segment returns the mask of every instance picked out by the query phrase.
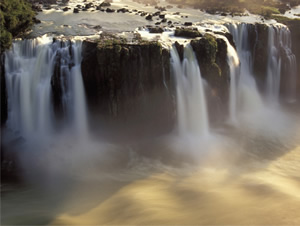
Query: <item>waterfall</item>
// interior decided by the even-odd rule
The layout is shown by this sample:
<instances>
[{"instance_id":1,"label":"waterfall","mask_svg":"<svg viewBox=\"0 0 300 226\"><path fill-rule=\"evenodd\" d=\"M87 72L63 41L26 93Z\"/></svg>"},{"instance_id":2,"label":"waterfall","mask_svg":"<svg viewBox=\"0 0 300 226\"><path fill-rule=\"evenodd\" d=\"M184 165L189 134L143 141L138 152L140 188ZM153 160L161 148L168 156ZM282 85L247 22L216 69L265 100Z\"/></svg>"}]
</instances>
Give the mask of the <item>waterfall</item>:
<instances>
[{"instance_id":1,"label":"waterfall","mask_svg":"<svg viewBox=\"0 0 300 226\"><path fill-rule=\"evenodd\" d=\"M237 52L238 56L240 60L240 76L239 80L237 93L238 93L239 98L236 100L242 110L249 113L261 109L263 105L262 99L258 90L255 80L253 76L253 62L252 51L250 46L250 42L248 32L251 25L242 23L240 24L227 24L228 29L233 36L233 38L236 44Z\"/></svg>"},{"instance_id":2,"label":"waterfall","mask_svg":"<svg viewBox=\"0 0 300 226\"><path fill-rule=\"evenodd\" d=\"M266 89L268 100L277 102L279 98L281 81L287 79L288 97L289 101L294 101L296 98L297 66L296 62L296 58L291 49L291 35L289 29L284 26L279 25L275 26L268 26L268 53L267 76L267 80ZM285 65L285 70L281 69ZM286 59L284 62L284 56Z\"/></svg>"},{"instance_id":3,"label":"waterfall","mask_svg":"<svg viewBox=\"0 0 300 226\"><path fill-rule=\"evenodd\" d=\"M282 61L278 44L279 44L277 38L279 37L275 37L276 33L276 28L272 26L268 26L268 53L267 74L267 81L266 86L267 98L271 101L277 101L279 97L280 87L280 83L281 69Z\"/></svg>"},{"instance_id":4,"label":"waterfall","mask_svg":"<svg viewBox=\"0 0 300 226\"><path fill-rule=\"evenodd\" d=\"M5 52L5 73L8 101L8 114L7 127L13 131L18 132L25 137L32 137L32 135L42 135L46 136L53 132L57 121L55 117L54 111L51 85L55 67L59 66L62 95L61 95L66 121L72 125L77 133L87 134L87 121L85 97L81 72L81 41L57 41L53 42L53 39L45 36L30 40L18 40L13 43L12 50Z\"/></svg>"},{"instance_id":5,"label":"waterfall","mask_svg":"<svg viewBox=\"0 0 300 226\"><path fill-rule=\"evenodd\" d=\"M227 48L227 62L229 66L230 72L230 81L229 102L229 122L233 124L237 124L237 90L238 80L240 65L240 61L237 53L233 46L230 43L227 38L221 35L217 35L219 36L217 37L222 39L226 42Z\"/></svg>"},{"instance_id":6,"label":"waterfall","mask_svg":"<svg viewBox=\"0 0 300 226\"><path fill-rule=\"evenodd\" d=\"M177 106L178 128L180 134L182 135L187 133L191 133L203 136L208 135L209 131L209 122L208 117L206 100L204 88L199 66L192 47L189 44L184 47L184 58L182 63L175 46L174 45L170 52L171 54L171 63L176 83Z\"/></svg>"}]
</instances>

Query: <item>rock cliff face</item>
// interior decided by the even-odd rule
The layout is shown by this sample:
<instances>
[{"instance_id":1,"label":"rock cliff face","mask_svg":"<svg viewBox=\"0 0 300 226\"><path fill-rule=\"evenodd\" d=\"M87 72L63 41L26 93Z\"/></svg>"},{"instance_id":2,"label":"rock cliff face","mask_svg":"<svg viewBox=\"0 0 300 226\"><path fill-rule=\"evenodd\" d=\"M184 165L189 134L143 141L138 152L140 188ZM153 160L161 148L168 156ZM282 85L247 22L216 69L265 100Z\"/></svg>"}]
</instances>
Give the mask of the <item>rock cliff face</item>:
<instances>
[{"instance_id":1,"label":"rock cliff face","mask_svg":"<svg viewBox=\"0 0 300 226\"><path fill-rule=\"evenodd\" d=\"M266 80L267 76L268 56L268 26L265 24L260 24L256 23L258 24L252 25L251 26L249 30L248 28L250 44L250 48L253 49L253 65L254 75L256 76L256 80L261 91L265 88ZM281 93L283 96L289 93L290 83L289 77L287 75L291 74L288 57L289 57L283 48L279 46L279 53L281 56L282 61L281 82ZM299 45L300 35L299 28L300 24L300 20L289 20L285 22L285 23L291 32L292 51L295 55L297 60L297 65L300 65L300 43ZM300 71L298 66L297 75L297 86L298 93L300 86ZM300 95L300 93L297 94Z\"/></svg>"},{"instance_id":2,"label":"rock cliff face","mask_svg":"<svg viewBox=\"0 0 300 226\"><path fill-rule=\"evenodd\" d=\"M264 24L257 24L253 25L248 25L248 31L250 35L249 40L251 40L251 42L249 46L251 50L253 50L252 54L253 56L253 71L257 81L258 85L258 87L262 90L264 89L264 85L266 81L267 72L268 54L268 26Z\"/></svg>"},{"instance_id":3,"label":"rock cliff face","mask_svg":"<svg viewBox=\"0 0 300 226\"><path fill-rule=\"evenodd\" d=\"M103 118L108 119L132 122L133 121L140 121L143 123L151 118L151 125L157 127L168 124L167 128L172 128L174 121L175 106L174 102L175 92L170 73L170 55L169 50L162 48L158 42L154 42L140 41L134 44L129 44L124 40L117 38L105 36L99 42L89 41L83 41L83 50L82 73L85 86L88 104L90 112L103 120ZM227 62L227 46L224 40L218 39L211 35L206 35L201 39L191 40L191 45L194 50L201 69L202 76L209 84L208 100L210 111L210 118L213 120L218 118L222 115L226 116L226 108L228 99L229 81L229 68ZM175 44L182 61L183 55L183 46L177 43Z\"/></svg>"},{"instance_id":4,"label":"rock cliff face","mask_svg":"<svg viewBox=\"0 0 300 226\"><path fill-rule=\"evenodd\" d=\"M191 45L195 52L201 71L202 77L208 82L209 86L209 90L207 98L208 99L207 103L208 103L209 114L211 121L216 122L217 119L221 120L222 118L226 116L228 99L229 97L229 88L230 80L229 67L227 61L227 46L226 42L222 39L216 38L211 35L207 34L201 39L191 41Z\"/></svg>"},{"instance_id":5,"label":"rock cliff face","mask_svg":"<svg viewBox=\"0 0 300 226\"><path fill-rule=\"evenodd\" d=\"M164 49L158 42L152 42L140 41L139 43L129 44L125 40L110 36L102 37L99 42L83 41L83 50L82 72L89 109L93 116L103 119L124 122L128 124L140 122L145 128L150 127L170 130L172 126L174 118L174 106L171 88L170 65L169 60L170 56L168 51Z\"/></svg>"},{"instance_id":6,"label":"rock cliff face","mask_svg":"<svg viewBox=\"0 0 300 226\"><path fill-rule=\"evenodd\" d=\"M287 26L288 26L291 32L292 46L292 50L293 52L296 56L298 68L297 73L297 79L298 77L297 84L298 95L300 99L300 41L299 43L300 37L300 28L299 30L300 24L300 20L293 20L289 22Z\"/></svg>"}]
</instances>

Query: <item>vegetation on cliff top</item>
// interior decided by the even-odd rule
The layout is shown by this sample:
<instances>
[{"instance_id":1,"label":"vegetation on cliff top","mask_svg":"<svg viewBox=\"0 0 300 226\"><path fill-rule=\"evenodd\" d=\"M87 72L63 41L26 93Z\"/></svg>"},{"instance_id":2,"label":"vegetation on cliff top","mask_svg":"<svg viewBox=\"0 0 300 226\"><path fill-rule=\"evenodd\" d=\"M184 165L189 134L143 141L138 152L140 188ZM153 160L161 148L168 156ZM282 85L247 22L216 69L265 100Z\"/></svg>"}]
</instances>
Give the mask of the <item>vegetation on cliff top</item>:
<instances>
[{"instance_id":1,"label":"vegetation on cliff top","mask_svg":"<svg viewBox=\"0 0 300 226\"><path fill-rule=\"evenodd\" d=\"M12 38L17 36L28 29L32 24L35 13L32 9L31 4L30 4L24 0L1 0L0 5L0 35L1 39L0 48L1 52L10 47L12 42Z\"/></svg>"},{"instance_id":2,"label":"vegetation on cliff top","mask_svg":"<svg viewBox=\"0 0 300 226\"><path fill-rule=\"evenodd\" d=\"M300 0L283 0L279 1L271 0L263 0L265 1L259 0L209 0L211 1L203 0L167 0L171 3L175 4L184 5L205 10L210 13L222 12L229 13L243 13L245 9L252 13L262 15L264 16L274 14L278 14L283 13L289 9L288 4L292 7L300 5Z\"/></svg>"}]
</instances>

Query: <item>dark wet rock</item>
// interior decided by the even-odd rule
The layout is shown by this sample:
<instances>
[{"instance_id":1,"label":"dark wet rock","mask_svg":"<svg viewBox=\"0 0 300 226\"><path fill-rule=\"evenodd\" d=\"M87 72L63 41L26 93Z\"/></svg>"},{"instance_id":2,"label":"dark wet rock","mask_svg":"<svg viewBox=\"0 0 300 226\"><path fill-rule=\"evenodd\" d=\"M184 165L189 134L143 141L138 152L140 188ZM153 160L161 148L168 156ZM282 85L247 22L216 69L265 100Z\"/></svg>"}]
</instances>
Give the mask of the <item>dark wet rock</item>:
<instances>
[{"instance_id":1,"label":"dark wet rock","mask_svg":"<svg viewBox=\"0 0 300 226\"><path fill-rule=\"evenodd\" d=\"M79 9L78 8L74 8L73 11L73 13L79 13Z\"/></svg>"},{"instance_id":2,"label":"dark wet rock","mask_svg":"<svg viewBox=\"0 0 300 226\"><path fill-rule=\"evenodd\" d=\"M144 12L141 12L140 16L144 17L145 16L148 14Z\"/></svg>"},{"instance_id":3,"label":"dark wet rock","mask_svg":"<svg viewBox=\"0 0 300 226\"><path fill-rule=\"evenodd\" d=\"M203 37L202 36L202 35L197 29L187 28L176 28L175 33L174 35L178 37L191 38Z\"/></svg>"},{"instance_id":4,"label":"dark wet rock","mask_svg":"<svg viewBox=\"0 0 300 226\"><path fill-rule=\"evenodd\" d=\"M64 7L63 10L65 12L69 10L71 8L67 7Z\"/></svg>"},{"instance_id":5,"label":"dark wet rock","mask_svg":"<svg viewBox=\"0 0 300 226\"><path fill-rule=\"evenodd\" d=\"M44 9L47 10L51 10L52 9L51 5L46 4L45 6L44 4Z\"/></svg>"},{"instance_id":6,"label":"dark wet rock","mask_svg":"<svg viewBox=\"0 0 300 226\"><path fill-rule=\"evenodd\" d=\"M167 19L165 18L161 20L161 23L166 23L167 21Z\"/></svg>"},{"instance_id":7,"label":"dark wet rock","mask_svg":"<svg viewBox=\"0 0 300 226\"><path fill-rule=\"evenodd\" d=\"M43 11L41 6L37 4L32 4L32 9L36 12L42 12Z\"/></svg>"},{"instance_id":8,"label":"dark wet rock","mask_svg":"<svg viewBox=\"0 0 300 226\"><path fill-rule=\"evenodd\" d=\"M98 30L102 28L100 25L97 25L92 28Z\"/></svg>"},{"instance_id":9,"label":"dark wet rock","mask_svg":"<svg viewBox=\"0 0 300 226\"><path fill-rule=\"evenodd\" d=\"M1 54L0 57L0 67L1 85L1 127L6 122L7 118L7 112L8 114L7 107L7 94L6 89L5 72L5 58L4 54Z\"/></svg>"},{"instance_id":10,"label":"dark wet rock","mask_svg":"<svg viewBox=\"0 0 300 226\"><path fill-rule=\"evenodd\" d=\"M152 16L153 15L149 14L144 18L147 20L152 20Z\"/></svg>"},{"instance_id":11,"label":"dark wet rock","mask_svg":"<svg viewBox=\"0 0 300 226\"><path fill-rule=\"evenodd\" d=\"M225 36L231 45L236 49L236 46L234 41L233 38L232 34L231 34L227 32L213 32L216 34Z\"/></svg>"},{"instance_id":12,"label":"dark wet rock","mask_svg":"<svg viewBox=\"0 0 300 226\"><path fill-rule=\"evenodd\" d=\"M159 14L159 18L164 19L165 18L165 14L161 14L160 16Z\"/></svg>"},{"instance_id":13,"label":"dark wet rock","mask_svg":"<svg viewBox=\"0 0 300 226\"><path fill-rule=\"evenodd\" d=\"M118 9L117 12L121 12L124 13L129 12L129 10L125 8L120 8L122 9Z\"/></svg>"},{"instance_id":14,"label":"dark wet rock","mask_svg":"<svg viewBox=\"0 0 300 226\"><path fill-rule=\"evenodd\" d=\"M224 12L219 15L223 16L227 16L227 13L224 13Z\"/></svg>"},{"instance_id":15,"label":"dark wet rock","mask_svg":"<svg viewBox=\"0 0 300 226\"><path fill-rule=\"evenodd\" d=\"M157 27L152 27L148 28L150 34L151 33L163 33L164 31L165 30L161 27L155 26Z\"/></svg>"},{"instance_id":16,"label":"dark wet rock","mask_svg":"<svg viewBox=\"0 0 300 226\"><path fill-rule=\"evenodd\" d=\"M169 26L171 23L172 25L172 21L168 21Z\"/></svg>"},{"instance_id":17,"label":"dark wet rock","mask_svg":"<svg viewBox=\"0 0 300 226\"><path fill-rule=\"evenodd\" d=\"M141 40L136 44L128 44L126 40L109 36L107 37L104 33L98 43L90 41L83 41L82 54L83 58L81 68L89 107L92 117L96 117L104 119L108 122L113 119L121 123L128 123L129 125L134 122L134 125L143 125L141 129L146 130L153 128L159 128L163 131L169 130L174 121L174 107L172 98L166 86L170 87L170 56L168 50L163 49L161 45L157 42L150 42Z\"/></svg>"},{"instance_id":18,"label":"dark wet rock","mask_svg":"<svg viewBox=\"0 0 300 226\"><path fill-rule=\"evenodd\" d=\"M174 13L172 14L174 15L180 15L180 12L176 12Z\"/></svg>"},{"instance_id":19,"label":"dark wet rock","mask_svg":"<svg viewBox=\"0 0 300 226\"><path fill-rule=\"evenodd\" d=\"M101 7L108 7L112 5L108 2L106 1L105 1L101 3L100 6Z\"/></svg>"},{"instance_id":20,"label":"dark wet rock","mask_svg":"<svg viewBox=\"0 0 300 226\"><path fill-rule=\"evenodd\" d=\"M249 40L251 40L251 43L249 43L249 47L252 51L253 57L253 65L254 73L255 75L260 89L264 89L263 84L265 84L267 72L268 52L268 26L264 24L256 24L254 25L247 25L248 28L247 28L249 36Z\"/></svg>"},{"instance_id":21,"label":"dark wet rock","mask_svg":"<svg viewBox=\"0 0 300 226\"><path fill-rule=\"evenodd\" d=\"M226 117L228 99L229 95L228 90L229 90L230 78L229 69L227 61L227 47L226 42L222 39L218 39L211 35L205 34L203 38L191 41L190 43L195 52L201 71L201 75L208 82L210 90L209 90L207 98L208 98L208 105L210 118L214 121L218 119L222 119L222 117Z\"/></svg>"},{"instance_id":22,"label":"dark wet rock","mask_svg":"<svg viewBox=\"0 0 300 226\"><path fill-rule=\"evenodd\" d=\"M159 11L155 12L153 15L152 13L153 18L154 16L158 16L162 13Z\"/></svg>"},{"instance_id":23,"label":"dark wet rock","mask_svg":"<svg viewBox=\"0 0 300 226\"><path fill-rule=\"evenodd\" d=\"M164 7L160 7L159 6L155 7L155 8L161 11L166 11L166 8Z\"/></svg>"},{"instance_id":24,"label":"dark wet rock","mask_svg":"<svg viewBox=\"0 0 300 226\"><path fill-rule=\"evenodd\" d=\"M184 46L180 44L176 41L174 44L178 53L180 60L183 61L184 53Z\"/></svg>"},{"instance_id":25,"label":"dark wet rock","mask_svg":"<svg viewBox=\"0 0 300 226\"><path fill-rule=\"evenodd\" d=\"M186 22L185 21L184 26L192 26L194 24L191 22Z\"/></svg>"},{"instance_id":26,"label":"dark wet rock","mask_svg":"<svg viewBox=\"0 0 300 226\"><path fill-rule=\"evenodd\" d=\"M82 11L87 11L88 9L87 8L83 8Z\"/></svg>"},{"instance_id":27,"label":"dark wet rock","mask_svg":"<svg viewBox=\"0 0 300 226\"><path fill-rule=\"evenodd\" d=\"M205 73L203 74L210 74L207 72L213 72L213 74L221 75L220 74L220 69L219 69L217 64L216 63L216 57L218 45L215 37L211 35L207 34L204 34L206 35L202 38L198 40L193 40L191 41L191 45L193 48L197 56L200 67Z\"/></svg>"},{"instance_id":28,"label":"dark wet rock","mask_svg":"<svg viewBox=\"0 0 300 226\"><path fill-rule=\"evenodd\" d=\"M34 16L33 21L36 25L37 24L41 23L41 20L40 20L35 17Z\"/></svg>"},{"instance_id":29,"label":"dark wet rock","mask_svg":"<svg viewBox=\"0 0 300 226\"><path fill-rule=\"evenodd\" d=\"M86 10L87 9L89 9L95 6L94 5L93 3L89 3L85 5Z\"/></svg>"},{"instance_id":30,"label":"dark wet rock","mask_svg":"<svg viewBox=\"0 0 300 226\"><path fill-rule=\"evenodd\" d=\"M155 25L160 25L162 23L160 22L156 22Z\"/></svg>"},{"instance_id":31,"label":"dark wet rock","mask_svg":"<svg viewBox=\"0 0 300 226\"><path fill-rule=\"evenodd\" d=\"M115 10L110 8L107 8L106 11L107 13L111 13L115 12Z\"/></svg>"}]
</instances>

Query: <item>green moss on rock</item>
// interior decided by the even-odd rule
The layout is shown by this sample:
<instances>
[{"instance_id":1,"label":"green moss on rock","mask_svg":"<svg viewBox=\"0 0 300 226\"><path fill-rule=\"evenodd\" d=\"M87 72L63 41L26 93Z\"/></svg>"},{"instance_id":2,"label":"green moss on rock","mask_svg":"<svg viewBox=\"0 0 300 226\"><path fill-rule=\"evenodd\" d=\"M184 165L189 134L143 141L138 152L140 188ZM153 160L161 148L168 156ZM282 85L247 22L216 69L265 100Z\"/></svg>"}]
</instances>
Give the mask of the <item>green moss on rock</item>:
<instances>
[{"instance_id":1,"label":"green moss on rock","mask_svg":"<svg viewBox=\"0 0 300 226\"><path fill-rule=\"evenodd\" d=\"M178 37L191 38L203 37L202 36L202 35L197 29L191 28L176 28L175 33L174 35Z\"/></svg>"},{"instance_id":2,"label":"green moss on rock","mask_svg":"<svg viewBox=\"0 0 300 226\"><path fill-rule=\"evenodd\" d=\"M205 71L205 72L212 71L217 72L218 75L222 75L219 69L217 69L218 65L214 64L216 63L216 57L218 45L215 37L209 34L205 34L203 38L198 40L192 40L191 43L190 43L196 53L198 60L201 65L201 69Z\"/></svg>"}]
</instances>

